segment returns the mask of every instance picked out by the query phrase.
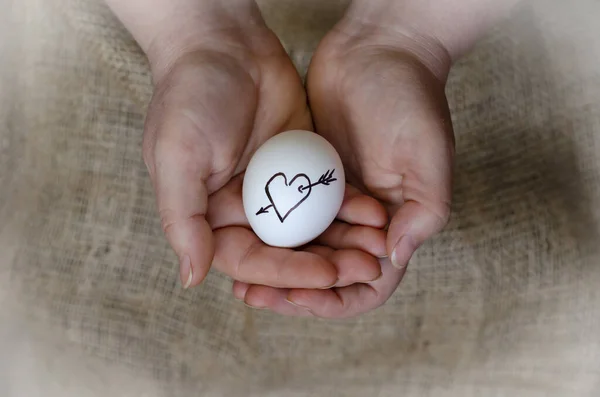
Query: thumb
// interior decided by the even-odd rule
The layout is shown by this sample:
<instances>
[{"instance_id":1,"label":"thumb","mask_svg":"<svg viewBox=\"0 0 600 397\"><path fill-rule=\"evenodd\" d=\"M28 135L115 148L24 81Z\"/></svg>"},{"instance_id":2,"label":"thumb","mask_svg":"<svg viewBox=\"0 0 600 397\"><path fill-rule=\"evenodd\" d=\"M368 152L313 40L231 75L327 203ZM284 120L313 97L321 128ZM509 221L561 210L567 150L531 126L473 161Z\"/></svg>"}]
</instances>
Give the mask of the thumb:
<instances>
[{"instance_id":1,"label":"thumb","mask_svg":"<svg viewBox=\"0 0 600 397\"><path fill-rule=\"evenodd\" d=\"M406 201L396 212L393 216L388 229L387 248L392 265L397 268L403 268L407 266L411 258L415 252L427 239L440 232L446 225L448 221L450 212L449 205L441 204L434 209L427 208L424 204L416 201Z\"/></svg>"},{"instance_id":2,"label":"thumb","mask_svg":"<svg viewBox=\"0 0 600 397\"><path fill-rule=\"evenodd\" d=\"M424 242L438 233L448 224L451 211L454 147L454 137L450 114L443 85L431 83L424 92L418 85L415 89L424 93L414 100L410 120L406 125L404 144L404 151L399 150L402 166L397 169L403 169L399 191L403 204L396 208L388 229L387 248L392 265L397 268L405 268L413 254Z\"/></svg>"},{"instance_id":3,"label":"thumb","mask_svg":"<svg viewBox=\"0 0 600 397\"><path fill-rule=\"evenodd\" d=\"M392 265L397 268L405 268L415 252L424 242L438 233L447 225L451 212L453 155L453 131L446 126L430 125L431 121L439 118L424 116L415 130L422 132L418 137L428 137L414 147L412 155L404 156L408 165L402 177L399 192L402 198L402 204L390 210L393 215L388 228L387 249Z\"/></svg>"},{"instance_id":4,"label":"thumb","mask_svg":"<svg viewBox=\"0 0 600 397\"><path fill-rule=\"evenodd\" d=\"M208 273L214 253L214 248L212 231L205 217L207 211L208 195L206 182L210 169L206 161L208 157L196 152L202 148L195 149L194 145L186 142L184 131L189 130L185 125L185 119L168 125L169 130L181 132L176 135L172 134L164 138L159 137L154 150L155 158L153 176L162 228L168 241L179 259L181 282L185 289L201 283Z\"/></svg>"}]
</instances>

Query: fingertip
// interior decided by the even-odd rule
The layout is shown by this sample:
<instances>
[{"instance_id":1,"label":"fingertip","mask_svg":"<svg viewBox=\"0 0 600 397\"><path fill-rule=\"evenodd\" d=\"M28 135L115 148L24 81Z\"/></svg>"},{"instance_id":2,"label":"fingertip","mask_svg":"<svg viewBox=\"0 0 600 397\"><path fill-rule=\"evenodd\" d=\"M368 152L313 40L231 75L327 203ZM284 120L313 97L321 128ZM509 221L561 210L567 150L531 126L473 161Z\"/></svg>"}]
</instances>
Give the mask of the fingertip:
<instances>
[{"instance_id":1,"label":"fingertip","mask_svg":"<svg viewBox=\"0 0 600 397\"><path fill-rule=\"evenodd\" d=\"M361 226L351 225L346 223L337 221L332 224L316 241L330 247L338 250L343 249L359 249L369 253L374 256L379 258L387 256L386 243L386 234L383 230L367 226Z\"/></svg>"},{"instance_id":2,"label":"fingertip","mask_svg":"<svg viewBox=\"0 0 600 397\"><path fill-rule=\"evenodd\" d=\"M315 278L321 281L319 286L315 286L312 288L318 288L325 289L330 288L335 285L339 280L339 276L337 268L333 262L322 257L316 254L309 254L318 259L319 262L314 266L315 272ZM317 278L316 274L320 274Z\"/></svg>"},{"instance_id":3,"label":"fingertip","mask_svg":"<svg viewBox=\"0 0 600 397\"><path fill-rule=\"evenodd\" d=\"M338 270L335 264L329 259L329 253L322 249L308 246L306 251L294 251L289 258L291 262L297 264L304 263L304 271L302 275L304 284L306 288L310 288L323 289L330 288L338 282ZM295 266L283 266L293 272ZM288 278L292 275L285 272L281 276Z\"/></svg>"},{"instance_id":4,"label":"fingertip","mask_svg":"<svg viewBox=\"0 0 600 397\"><path fill-rule=\"evenodd\" d=\"M410 235L404 235L395 246L392 251L390 258L392 265L397 269L404 269L408 264L418 247Z\"/></svg>"},{"instance_id":5,"label":"fingertip","mask_svg":"<svg viewBox=\"0 0 600 397\"><path fill-rule=\"evenodd\" d=\"M250 284L245 283L238 281L234 281L232 287L232 293L235 299L242 301L244 301L248 290L250 288Z\"/></svg>"},{"instance_id":6,"label":"fingertip","mask_svg":"<svg viewBox=\"0 0 600 397\"><path fill-rule=\"evenodd\" d=\"M368 226L380 229L384 228L388 221L387 213L385 207L377 200L369 196L361 194L350 194L346 196L338 214L338 219L350 224Z\"/></svg>"},{"instance_id":7,"label":"fingertip","mask_svg":"<svg viewBox=\"0 0 600 397\"><path fill-rule=\"evenodd\" d=\"M253 308L259 308L257 309L267 308L269 305L269 298L264 292L260 285L256 285L249 286L243 299L244 303L249 306Z\"/></svg>"},{"instance_id":8,"label":"fingertip","mask_svg":"<svg viewBox=\"0 0 600 397\"><path fill-rule=\"evenodd\" d=\"M203 217L194 217L179 222L168 229L166 233L167 239L177 254L179 259L179 266L180 280L184 289L188 289L197 286L202 283L208 274L214 253L213 237L211 228Z\"/></svg>"},{"instance_id":9,"label":"fingertip","mask_svg":"<svg viewBox=\"0 0 600 397\"><path fill-rule=\"evenodd\" d=\"M393 266L400 269L406 267L417 249L428 239L440 232L446 225L448 221L447 216L440 216L426 207L422 204L415 201L407 201L404 205L400 207L394 215L388 229L388 237L386 242L386 246Z\"/></svg>"},{"instance_id":10,"label":"fingertip","mask_svg":"<svg viewBox=\"0 0 600 397\"><path fill-rule=\"evenodd\" d=\"M272 309L281 304L288 291L287 289L279 289L267 286L259 285L248 285L244 299L243 298L245 304L253 308L260 309Z\"/></svg>"},{"instance_id":11,"label":"fingertip","mask_svg":"<svg viewBox=\"0 0 600 397\"><path fill-rule=\"evenodd\" d=\"M335 286L338 287L350 285L356 283L361 283L372 282L381 276L381 267L378 260L371 255L360 250L338 250L333 253L331 257L331 261L337 264L338 268L339 279Z\"/></svg>"}]
</instances>

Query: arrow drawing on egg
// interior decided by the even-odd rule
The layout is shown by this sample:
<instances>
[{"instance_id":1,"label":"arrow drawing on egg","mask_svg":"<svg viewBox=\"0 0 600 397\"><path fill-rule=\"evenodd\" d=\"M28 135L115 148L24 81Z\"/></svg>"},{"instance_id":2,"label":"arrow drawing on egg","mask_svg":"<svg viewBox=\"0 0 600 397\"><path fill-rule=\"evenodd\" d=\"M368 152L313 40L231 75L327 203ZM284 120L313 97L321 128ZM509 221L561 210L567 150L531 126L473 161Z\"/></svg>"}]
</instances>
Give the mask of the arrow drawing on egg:
<instances>
[{"instance_id":1,"label":"arrow drawing on egg","mask_svg":"<svg viewBox=\"0 0 600 397\"><path fill-rule=\"evenodd\" d=\"M265 192L270 204L259 209L255 216L269 213L270 208L274 210L281 223L285 221L289 215L308 199L314 187L321 185L326 186L338 180L333 177L335 169L329 170L319 178L317 182L311 183L310 179L306 174L302 173L297 174L288 182L287 176L281 172L277 173L270 178L265 186Z\"/></svg>"}]
</instances>

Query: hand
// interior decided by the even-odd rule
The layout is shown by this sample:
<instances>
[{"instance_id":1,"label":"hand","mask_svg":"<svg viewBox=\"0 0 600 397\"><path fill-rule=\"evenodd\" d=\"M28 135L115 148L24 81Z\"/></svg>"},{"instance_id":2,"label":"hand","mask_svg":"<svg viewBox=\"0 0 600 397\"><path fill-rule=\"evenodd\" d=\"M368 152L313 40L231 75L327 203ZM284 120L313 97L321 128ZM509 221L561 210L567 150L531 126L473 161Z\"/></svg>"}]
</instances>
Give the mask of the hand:
<instances>
[{"instance_id":1,"label":"hand","mask_svg":"<svg viewBox=\"0 0 600 397\"><path fill-rule=\"evenodd\" d=\"M450 116L444 90L450 60L434 42L418 41L406 36L395 36L384 30L357 26L357 22L345 19L325 38L315 53L308 75L308 93L317 132L334 144L343 159L349 181L385 204L391 219L386 240L388 259L381 260L383 276L377 281L324 290L293 289L286 292L285 298L312 315L324 317L348 317L364 313L381 305L391 296L404 275L408 262L417 248L447 224L450 213L452 164L454 152L454 142ZM252 287L254 295L260 293L272 308L284 313L292 312L282 303L283 297L280 291L266 287Z\"/></svg>"},{"instance_id":2,"label":"hand","mask_svg":"<svg viewBox=\"0 0 600 397\"><path fill-rule=\"evenodd\" d=\"M185 16L151 40L139 40L149 56L156 85L155 93L149 108L144 137L144 156L156 193L162 224L167 238L180 259L181 281L186 288L200 284L212 265L237 281L283 288L325 288L335 284L376 279L381 273L380 267L373 255L385 253L385 237L382 231L363 226L351 226L337 222L313 245L301 251L267 247L251 232L242 208L241 183L244 171L252 154L266 140L277 133L291 129L313 129L300 78L277 38L266 28L254 6L245 17L240 7L232 9L235 21L225 17L227 10L212 2L217 11L209 22L215 24L212 29L204 23L190 23ZM343 221L382 227L386 221L384 209L375 201L349 188L339 218ZM249 296L246 303L256 306L260 305ZM209 9L200 15L206 19ZM252 20L248 25L241 20ZM115 8L124 4L115 2ZM192 9L184 15L193 15Z\"/></svg>"},{"instance_id":3,"label":"hand","mask_svg":"<svg viewBox=\"0 0 600 397\"><path fill-rule=\"evenodd\" d=\"M454 140L449 110L444 91L450 60L433 42L417 41L409 37L387 37L385 32L361 33L356 37L350 21L343 21L322 43L315 56L309 75L308 89L317 131L333 143L344 160L350 181L385 204L391 217L386 243L389 260L382 261L383 277L377 282L315 293L299 290L291 293L288 298L300 305L308 307L317 315L337 317L360 314L378 307L388 299L397 287L415 250L447 225L450 214L452 169L454 150ZM437 54L433 60L424 54Z\"/></svg>"}]
</instances>

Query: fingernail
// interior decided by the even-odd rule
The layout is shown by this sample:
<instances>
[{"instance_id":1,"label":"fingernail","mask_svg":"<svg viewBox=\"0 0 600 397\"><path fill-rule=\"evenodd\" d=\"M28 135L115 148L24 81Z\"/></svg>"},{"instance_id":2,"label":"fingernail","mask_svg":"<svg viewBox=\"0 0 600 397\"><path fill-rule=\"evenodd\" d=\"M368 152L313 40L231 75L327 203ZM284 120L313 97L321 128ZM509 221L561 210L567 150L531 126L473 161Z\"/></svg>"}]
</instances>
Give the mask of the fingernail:
<instances>
[{"instance_id":1,"label":"fingernail","mask_svg":"<svg viewBox=\"0 0 600 397\"><path fill-rule=\"evenodd\" d=\"M318 289L324 290L332 288L339 282L339 277L334 283L330 285L325 287L319 288Z\"/></svg>"},{"instance_id":2,"label":"fingernail","mask_svg":"<svg viewBox=\"0 0 600 397\"><path fill-rule=\"evenodd\" d=\"M246 306L252 309L259 310L263 310L267 308L265 307L255 306L251 305L244 301L245 306Z\"/></svg>"},{"instance_id":3,"label":"fingernail","mask_svg":"<svg viewBox=\"0 0 600 397\"><path fill-rule=\"evenodd\" d=\"M417 248L417 245L414 240L411 236L405 235L399 241L394 248L391 255L391 262L394 267L398 269L402 269L406 267L412 256Z\"/></svg>"},{"instance_id":4,"label":"fingernail","mask_svg":"<svg viewBox=\"0 0 600 397\"><path fill-rule=\"evenodd\" d=\"M193 280L193 271L191 265L191 260L189 256L185 255L180 261L180 269L181 279L186 281L183 286L184 289L188 289L190 287Z\"/></svg>"},{"instance_id":5,"label":"fingernail","mask_svg":"<svg viewBox=\"0 0 600 397\"><path fill-rule=\"evenodd\" d=\"M293 301L288 297L287 296L286 301L289 303L294 306L305 310L309 312L309 313L314 315L314 314L311 310L311 309L305 306L300 305Z\"/></svg>"}]
</instances>

